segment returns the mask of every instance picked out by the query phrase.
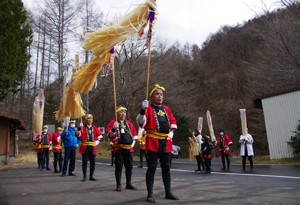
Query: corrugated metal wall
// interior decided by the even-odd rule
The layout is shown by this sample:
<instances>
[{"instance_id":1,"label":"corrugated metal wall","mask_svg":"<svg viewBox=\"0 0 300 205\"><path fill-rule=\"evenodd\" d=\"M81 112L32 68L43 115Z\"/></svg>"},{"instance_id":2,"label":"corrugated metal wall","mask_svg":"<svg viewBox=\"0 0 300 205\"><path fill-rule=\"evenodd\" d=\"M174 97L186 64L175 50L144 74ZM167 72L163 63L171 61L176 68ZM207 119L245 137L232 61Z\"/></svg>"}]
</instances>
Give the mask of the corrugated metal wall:
<instances>
[{"instance_id":1,"label":"corrugated metal wall","mask_svg":"<svg viewBox=\"0 0 300 205\"><path fill-rule=\"evenodd\" d=\"M294 135L293 131L295 131L298 124L298 120L300 120L300 91L296 91L294 92L288 93L263 99L262 100L263 109L266 127L270 156L271 159L289 158L293 157L293 151L291 147L287 143L290 139L290 137Z\"/></svg>"}]
</instances>

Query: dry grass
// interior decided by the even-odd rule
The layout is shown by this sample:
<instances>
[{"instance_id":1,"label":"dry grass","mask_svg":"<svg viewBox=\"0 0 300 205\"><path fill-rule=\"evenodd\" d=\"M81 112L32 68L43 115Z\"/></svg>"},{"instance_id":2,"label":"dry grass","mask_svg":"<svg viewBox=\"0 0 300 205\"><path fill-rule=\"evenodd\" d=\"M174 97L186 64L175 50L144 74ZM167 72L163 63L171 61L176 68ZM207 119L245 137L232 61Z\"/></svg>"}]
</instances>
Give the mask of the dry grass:
<instances>
[{"instance_id":1,"label":"dry grass","mask_svg":"<svg viewBox=\"0 0 300 205\"><path fill-rule=\"evenodd\" d=\"M22 154L19 154L16 158L16 159L15 163L18 164L29 164L36 163L37 161L37 154L34 152L26 152Z\"/></svg>"},{"instance_id":2,"label":"dry grass","mask_svg":"<svg viewBox=\"0 0 300 205\"><path fill-rule=\"evenodd\" d=\"M269 156L254 156L253 158L254 164L300 164L300 158L291 158L275 159L271 160ZM242 159L240 158L234 161L237 162L235 163L242 164Z\"/></svg>"}]
</instances>

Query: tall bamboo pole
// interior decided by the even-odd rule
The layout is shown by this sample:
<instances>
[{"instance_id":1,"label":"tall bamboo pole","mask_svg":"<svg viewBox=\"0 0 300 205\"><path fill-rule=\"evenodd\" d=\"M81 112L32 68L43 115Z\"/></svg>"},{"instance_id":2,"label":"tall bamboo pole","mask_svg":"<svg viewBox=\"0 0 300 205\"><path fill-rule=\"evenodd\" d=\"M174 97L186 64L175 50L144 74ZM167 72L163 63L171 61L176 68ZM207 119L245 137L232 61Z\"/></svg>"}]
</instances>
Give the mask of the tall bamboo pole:
<instances>
[{"instance_id":1,"label":"tall bamboo pole","mask_svg":"<svg viewBox=\"0 0 300 205\"><path fill-rule=\"evenodd\" d=\"M146 100L148 100L149 90L150 73L150 69L151 57L151 39L149 40L148 51L148 62L147 67L146 82Z\"/></svg>"},{"instance_id":2,"label":"tall bamboo pole","mask_svg":"<svg viewBox=\"0 0 300 205\"><path fill-rule=\"evenodd\" d=\"M111 65L112 73L113 87L114 101L114 105L115 119L117 122L117 106L116 91L115 73L114 58L110 57L111 63L110 61ZM114 55L114 49L113 47L110 51L110 55ZM114 60L111 60L112 59Z\"/></svg>"},{"instance_id":3,"label":"tall bamboo pole","mask_svg":"<svg viewBox=\"0 0 300 205\"><path fill-rule=\"evenodd\" d=\"M146 100L148 100L149 90L150 73L151 57L151 44L152 34L152 30L153 22L155 18L155 13L153 8L150 8L149 19L149 28L148 33L146 46L148 47L148 62L147 66L146 83Z\"/></svg>"}]
</instances>

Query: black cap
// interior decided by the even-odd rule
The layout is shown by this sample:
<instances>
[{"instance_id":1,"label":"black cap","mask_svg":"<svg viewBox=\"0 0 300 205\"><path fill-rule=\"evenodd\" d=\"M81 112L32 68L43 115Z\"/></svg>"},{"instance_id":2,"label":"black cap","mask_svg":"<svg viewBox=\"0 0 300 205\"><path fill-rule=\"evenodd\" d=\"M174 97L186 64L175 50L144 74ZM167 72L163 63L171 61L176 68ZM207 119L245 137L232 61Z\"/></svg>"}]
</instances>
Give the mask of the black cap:
<instances>
[{"instance_id":1,"label":"black cap","mask_svg":"<svg viewBox=\"0 0 300 205\"><path fill-rule=\"evenodd\" d=\"M194 131L196 134L197 135L201 134L200 133L198 129L194 129Z\"/></svg>"}]
</instances>

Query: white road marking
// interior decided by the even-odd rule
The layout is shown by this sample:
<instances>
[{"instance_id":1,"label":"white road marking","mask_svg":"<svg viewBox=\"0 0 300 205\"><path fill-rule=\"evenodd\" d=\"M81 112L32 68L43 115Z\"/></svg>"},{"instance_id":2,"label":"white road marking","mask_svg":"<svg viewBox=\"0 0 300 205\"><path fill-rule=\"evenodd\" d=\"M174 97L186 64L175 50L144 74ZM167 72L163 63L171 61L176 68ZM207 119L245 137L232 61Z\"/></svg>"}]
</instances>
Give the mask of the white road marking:
<instances>
[{"instance_id":1,"label":"white road marking","mask_svg":"<svg viewBox=\"0 0 300 205\"><path fill-rule=\"evenodd\" d=\"M254 174L248 173L250 174L237 173L215 172L211 172L211 174L226 175L241 176L258 177L266 177L275 178L292 179L300 179L300 177L289 176L273 175L268 175ZM193 170L175 169L171 169L171 171L183 172L190 173L194 173L194 171ZM111 164L109 163L102 163L96 162L96 164L102 165L106 165L111 166ZM78 162L82 162L81 160L77 160ZM138 167L136 166L132 166L136 168ZM144 169L148 167L143 167ZM159 169L161 168L156 168Z\"/></svg>"}]
</instances>

